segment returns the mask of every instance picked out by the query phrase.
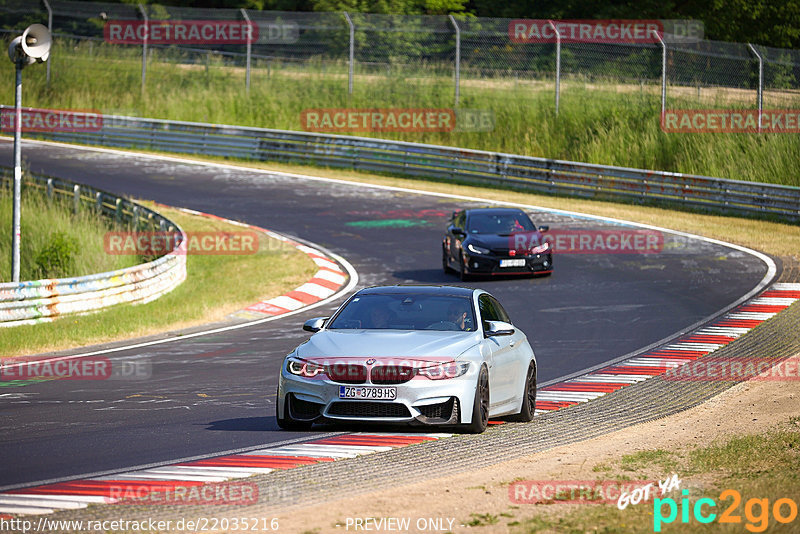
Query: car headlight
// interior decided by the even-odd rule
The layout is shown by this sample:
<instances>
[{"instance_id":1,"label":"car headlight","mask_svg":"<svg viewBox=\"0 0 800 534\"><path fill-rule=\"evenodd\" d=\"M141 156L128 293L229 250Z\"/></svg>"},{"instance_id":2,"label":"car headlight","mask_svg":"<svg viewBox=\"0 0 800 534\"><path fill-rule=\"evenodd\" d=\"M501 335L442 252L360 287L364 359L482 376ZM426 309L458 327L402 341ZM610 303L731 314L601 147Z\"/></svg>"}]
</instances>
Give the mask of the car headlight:
<instances>
[{"instance_id":1,"label":"car headlight","mask_svg":"<svg viewBox=\"0 0 800 534\"><path fill-rule=\"evenodd\" d=\"M491 252L489 249L474 245L474 244L471 243L467 245L467 249L472 252L476 254L488 254Z\"/></svg>"},{"instance_id":2,"label":"car headlight","mask_svg":"<svg viewBox=\"0 0 800 534\"><path fill-rule=\"evenodd\" d=\"M451 362L418 369L418 375L423 376L432 380L438 380L455 378L463 375L469 370L470 364L469 362Z\"/></svg>"},{"instance_id":3,"label":"car headlight","mask_svg":"<svg viewBox=\"0 0 800 534\"><path fill-rule=\"evenodd\" d=\"M546 241L540 245L532 248L530 251L531 254L540 254L549 251L551 247L551 243Z\"/></svg>"},{"instance_id":4,"label":"car headlight","mask_svg":"<svg viewBox=\"0 0 800 534\"><path fill-rule=\"evenodd\" d=\"M312 378L317 376L326 372L326 367L322 365L313 362L307 361L297 358L288 358L286 368L289 373L306 378Z\"/></svg>"}]
</instances>

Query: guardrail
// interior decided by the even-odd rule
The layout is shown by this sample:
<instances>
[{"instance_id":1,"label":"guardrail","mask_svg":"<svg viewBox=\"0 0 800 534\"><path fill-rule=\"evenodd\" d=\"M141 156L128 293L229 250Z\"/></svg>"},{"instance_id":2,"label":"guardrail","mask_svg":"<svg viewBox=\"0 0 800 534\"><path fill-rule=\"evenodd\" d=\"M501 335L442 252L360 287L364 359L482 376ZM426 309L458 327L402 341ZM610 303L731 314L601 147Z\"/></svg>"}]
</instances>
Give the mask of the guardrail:
<instances>
[{"instance_id":1,"label":"guardrail","mask_svg":"<svg viewBox=\"0 0 800 534\"><path fill-rule=\"evenodd\" d=\"M177 287L186 278L186 254L174 251L152 261L123 269L73 278L49 279L0 284L0 327L45 322L62 315L89 312L121 303L143 303L153 300ZM33 186L43 188L49 197L60 196L71 198L74 212L80 209L92 209L102 216L108 216L137 230L149 229L177 233L185 240L185 235L178 225L153 210L107 192L83 185L60 179L39 175L27 174L24 178L24 188ZM13 181L9 176L1 175L0 182L4 183Z\"/></svg>"},{"instance_id":2,"label":"guardrail","mask_svg":"<svg viewBox=\"0 0 800 534\"><path fill-rule=\"evenodd\" d=\"M541 193L654 204L688 206L707 211L771 217L795 222L800 220L800 188L795 187L684 174L572 162L475 150L379 139L118 116L103 116L101 128L95 131L31 133L25 135L67 142L183 153L339 167L408 176L483 183L519 188Z\"/></svg>"}]
</instances>

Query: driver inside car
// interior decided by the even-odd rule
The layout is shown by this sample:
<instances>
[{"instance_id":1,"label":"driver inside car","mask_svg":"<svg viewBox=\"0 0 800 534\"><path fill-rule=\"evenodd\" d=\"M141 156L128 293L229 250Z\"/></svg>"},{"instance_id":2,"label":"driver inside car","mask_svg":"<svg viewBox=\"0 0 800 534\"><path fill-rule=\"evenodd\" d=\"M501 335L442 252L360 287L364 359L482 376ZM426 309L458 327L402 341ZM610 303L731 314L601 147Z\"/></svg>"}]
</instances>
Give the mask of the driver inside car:
<instances>
[{"instance_id":1,"label":"driver inside car","mask_svg":"<svg viewBox=\"0 0 800 534\"><path fill-rule=\"evenodd\" d=\"M460 330L464 331L468 330L466 323L467 316L468 314L467 310L457 304L451 304L448 309L448 321L449 321L457 325Z\"/></svg>"}]
</instances>

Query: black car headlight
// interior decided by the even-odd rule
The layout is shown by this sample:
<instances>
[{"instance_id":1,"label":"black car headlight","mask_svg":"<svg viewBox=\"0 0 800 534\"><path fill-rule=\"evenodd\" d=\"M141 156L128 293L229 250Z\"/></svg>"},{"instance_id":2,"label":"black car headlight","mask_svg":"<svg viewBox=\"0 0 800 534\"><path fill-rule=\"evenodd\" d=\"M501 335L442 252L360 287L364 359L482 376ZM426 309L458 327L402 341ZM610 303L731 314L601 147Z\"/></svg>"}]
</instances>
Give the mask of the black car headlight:
<instances>
[{"instance_id":1,"label":"black car headlight","mask_svg":"<svg viewBox=\"0 0 800 534\"><path fill-rule=\"evenodd\" d=\"M489 249L475 245L471 243L467 245L467 249L472 252L476 254L483 255L488 254L491 252Z\"/></svg>"}]
</instances>

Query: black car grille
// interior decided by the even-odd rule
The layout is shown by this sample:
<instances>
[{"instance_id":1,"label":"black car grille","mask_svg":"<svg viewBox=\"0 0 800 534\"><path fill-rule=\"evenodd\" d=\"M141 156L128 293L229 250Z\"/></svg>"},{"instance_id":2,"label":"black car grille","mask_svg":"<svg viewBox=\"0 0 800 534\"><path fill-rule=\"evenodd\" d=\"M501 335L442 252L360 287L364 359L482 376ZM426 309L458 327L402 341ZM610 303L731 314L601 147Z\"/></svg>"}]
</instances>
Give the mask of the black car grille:
<instances>
[{"instance_id":1,"label":"black car grille","mask_svg":"<svg viewBox=\"0 0 800 534\"><path fill-rule=\"evenodd\" d=\"M370 372L370 378L372 383L377 384L400 384L411 380L416 374L416 370L414 367L401 365L383 365L373 367Z\"/></svg>"},{"instance_id":2,"label":"black car grille","mask_svg":"<svg viewBox=\"0 0 800 534\"><path fill-rule=\"evenodd\" d=\"M357 401L355 402L336 402L332 404L328 411L328 415L335 415L353 417L392 417L403 418L410 417L410 413L405 405L399 403L379 402L367 402Z\"/></svg>"},{"instance_id":3,"label":"black car grille","mask_svg":"<svg viewBox=\"0 0 800 534\"><path fill-rule=\"evenodd\" d=\"M327 374L333 381L342 383L353 384L361 384L366 382L368 370L366 366L359 364L332 363L327 369Z\"/></svg>"}]
</instances>

